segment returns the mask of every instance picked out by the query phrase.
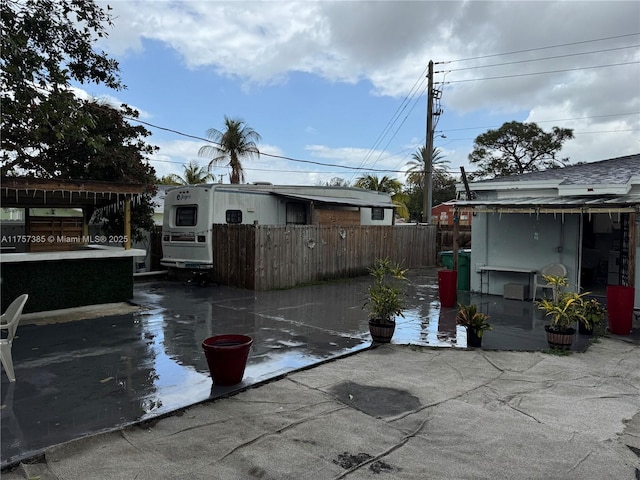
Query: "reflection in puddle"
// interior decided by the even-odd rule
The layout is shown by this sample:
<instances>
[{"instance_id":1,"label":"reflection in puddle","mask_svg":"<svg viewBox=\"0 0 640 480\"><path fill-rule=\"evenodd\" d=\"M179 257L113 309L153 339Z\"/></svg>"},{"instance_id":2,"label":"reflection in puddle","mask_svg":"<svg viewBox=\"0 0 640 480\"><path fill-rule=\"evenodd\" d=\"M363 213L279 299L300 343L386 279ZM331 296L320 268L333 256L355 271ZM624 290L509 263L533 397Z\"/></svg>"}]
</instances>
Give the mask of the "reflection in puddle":
<instances>
[{"instance_id":1,"label":"reflection in puddle","mask_svg":"<svg viewBox=\"0 0 640 480\"><path fill-rule=\"evenodd\" d=\"M426 301L419 306L404 311L404 318L397 319L393 343L418 345L434 347L466 347L466 331L455 324L455 316L457 312L455 309L442 309L438 301L434 300L430 302Z\"/></svg>"},{"instance_id":2,"label":"reflection in puddle","mask_svg":"<svg viewBox=\"0 0 640 480\"><path fill-rule=\"evenodd\" d=\"M33 454L52 445L174 411L211 398L212 384L201 344L206 337L224 333L242 333L252 337L254 342L242 383L237 389L367 348L371 345L366 314L362 309L362 299L370 280L365 277L349 281L273 292L255 292L219 286L204 288L183 285L175 282L155 282L135 287L135 302L144 308L140 312L46 326L21 325L20 340L13 345L13 353L20 380L9 388L3 375L1 398L20 429L9 430L10 423L2 421L2 463ZM392 343L466 348L466 332L455 325L456 309L440 309L434 277L413 283L404 317L398 320ZM521 302L513 306L507 305L523 325L522 335L500 327L499 322L507 312L490 311L497 326L485 340L489 346L505 339L547 342L544 338L536 339L537 325L522 309L531 306Z\"/></svg>"}]
</instances>

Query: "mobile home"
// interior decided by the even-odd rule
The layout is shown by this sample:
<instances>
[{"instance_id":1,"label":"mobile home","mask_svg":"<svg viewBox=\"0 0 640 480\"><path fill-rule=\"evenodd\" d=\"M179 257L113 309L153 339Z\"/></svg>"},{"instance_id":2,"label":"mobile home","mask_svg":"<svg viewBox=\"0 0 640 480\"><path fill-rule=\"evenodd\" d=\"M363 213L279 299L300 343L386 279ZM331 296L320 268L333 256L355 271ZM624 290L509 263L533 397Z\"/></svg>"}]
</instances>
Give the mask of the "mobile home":
<instances>
[{"instance_id":1,"label":"mobile home","mask_svg":"<svg viewBox=\"0 0 640 480\"><path fill-rule=\"evenodd\" d=\"M163 251L162 266L195 270L212 268L215 251L211 233L215 224L308 225L392 225L394 221L394 206L389 194L356 188L346 187L302 186L277 186L269 184L259 184L243 185L204 184L177 187L167 190L164 209L162 243Z\"/></svg>"}]
</instances>

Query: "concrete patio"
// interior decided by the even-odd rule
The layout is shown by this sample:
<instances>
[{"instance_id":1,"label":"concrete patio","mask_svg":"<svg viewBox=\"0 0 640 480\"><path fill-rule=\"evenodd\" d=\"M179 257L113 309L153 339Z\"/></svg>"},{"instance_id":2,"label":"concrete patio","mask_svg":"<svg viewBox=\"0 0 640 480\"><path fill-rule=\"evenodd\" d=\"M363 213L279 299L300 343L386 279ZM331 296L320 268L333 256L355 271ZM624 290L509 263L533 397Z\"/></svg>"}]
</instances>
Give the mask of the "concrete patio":
<instances>
[{"instance_id":1,"label":"concrete patio","mask_svg":"<svg viewBox=\"0 0 640 480\"><path fill-rule=\"evenodd\" d=\"M88 452L104 441L103 449L116 448L120 440L146 426L174 425L185 419L184 412L204 412L193 417L195 422L208 422L222 410L262 399L273 408L314 411L315 400L305 407L306 400L318 394L344 414L344 405L366 412L372 402L355 405L354 399L371 398L371 386L404 391L390 403L402 405L406 397L416 397L418 402L390 415L382 400L382 412L373 413L372 433L400 417L418 415L447 402L478 395L479 385L492 385L483 395L495 391L496 371L502 385L507 371L517 376L534 372L536 388L526 392L534 397L550 395L555 388L549 382L573 385L582 367L598 386L593 405L572 387L565 393L589 411L600 412L597 423L607 435L598 434L598 442L636 433L626 431L640 408L638 324L630 337L605 338L591 347L589 337L578 336L573 349L588 352L566 357L539 352L547 349L542 317L532 303L460 293L459 302L476 303L490 315L494 329L486 334L482 350L467 351L465 332L455 326L455 309L440 309L435 268L413 273L406 317L399 320L393 345L368 351L370 344L365 312L361 309L363 294L369 282L368 277L277 292L257 292L214 286L204 288L168 282L149 282L136 285L134 302L141 307L125 313L96 309L89 314L98 318L73 321L71 311L62 318L30 318L31 324L21 325L14 346L17 382L12 385L2 376L2 465L6 473L21 462L34 462L47 472L54 457L57 466L78 460L89 468L88 459L70 451ZM200 343L208 335L232 332L254 336L254 345L243 383L233 387L212 387ZM243 420L217 444L231 454L251 429ZM598 408L611 381L613 397L623 404L613 415ZM133 470L119 471L128 462L123 457L108 475L82 478L104 478L130 477ZM273 478L305 478L299 469L281 477L261 461L256 464ZM634 472L634 451L622 456L625 472ZM469 414L453 409L452 421L458 430ZM161 476L153 467L137 478L180 478L179 474ZM335 478L341 470L323 466L330 473L307 478ZM505 392L503 402L513 411L516 396ZM324 429L309 431L307 437L316 441ZM81 478L61 471L50 478ZM34 475L23 466L10 475ZM410 422L415 426L428 423L433 411L425 418ZM195 464L181 472L193 479ZM259 408L250 418L262 426ZM326 414L348 429L349 421ZM216 478L248 478L236 470L236 476L221 475ZM602 363L602 373L592 372L595 362ZM367 438L362 445L376 445L379 439ZM530 413L540 424L540 417L551 413ZM411 430L401 426L397 431L401 437ZM625 444L640 449L640 443L630 440ZM223 415L243 416L243 409ZM552 370L537 371L538 363ZM516 384L505 383L507 390L516 388ZM478 369L480 384L472 378ZM302 380L317 377L319 383ZM242 389L245 393L225 398ZM425 478L418 475L397 478ZM273 414L264 411L265 420Z\"/></svg>"}]
</instances>

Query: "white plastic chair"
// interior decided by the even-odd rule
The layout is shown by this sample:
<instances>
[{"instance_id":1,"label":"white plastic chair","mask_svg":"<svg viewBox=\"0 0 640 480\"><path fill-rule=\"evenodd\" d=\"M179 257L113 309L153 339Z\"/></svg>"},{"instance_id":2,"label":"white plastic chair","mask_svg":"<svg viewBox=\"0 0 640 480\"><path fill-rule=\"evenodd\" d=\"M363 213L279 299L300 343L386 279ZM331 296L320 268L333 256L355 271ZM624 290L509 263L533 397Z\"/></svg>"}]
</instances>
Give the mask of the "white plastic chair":
<instances>
[{"instance_id":1,"label":"white plastic chair","mask_svg":"<svg viewBox=\"0 0 640 480\"><path fill-rule=\"evenodd\" d=\"M556 299L555 297L556 293L553 286L549 284L544 280L543 276L549 275L556 276L567 276L567 271L566 267L562 264L558 263L545 266L541 271L540 274L534 274L533 294L532 295L533 300L535 301L538 288L543 289L543 295L544 293L544 289L551 289L555 301Z\"/></svg>"},{"instance_id":2,"label":"white plastic chair","mask_svg":"<svg viewBox=\"0 0 640 480\"><path fill-rule=\"evenodd\" d=\"M10 382L15 382L15 377L12 358L11 348L24 306L28 298L28 294L23 294L13 301L9 306L5 312L0 318L0 331L7 330L6 338L0 338L0 360Z\"/></svg>"}]
</instances>

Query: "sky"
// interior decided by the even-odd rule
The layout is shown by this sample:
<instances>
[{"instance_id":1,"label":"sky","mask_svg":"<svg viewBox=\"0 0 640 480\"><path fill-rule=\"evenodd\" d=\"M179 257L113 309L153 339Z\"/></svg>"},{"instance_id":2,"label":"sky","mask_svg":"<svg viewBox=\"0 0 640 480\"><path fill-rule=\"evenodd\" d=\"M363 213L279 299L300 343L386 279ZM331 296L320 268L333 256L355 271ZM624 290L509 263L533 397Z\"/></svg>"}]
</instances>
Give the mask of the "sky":
<instances>
[{"instance_id":1,"label":"sky","mask_svg":"<svg viewBox=\"0 0 640 480\"><path fill-rule=\"evenodd\" d=\"M210 159L197 156L210 128L224 130L224 116L241 120L260 134L260 158L242 160L247 183L260 182L295 185L321 185L337 177L351 183L363 175L391 176L403 182L413 154L426 142L427 72L429 60L434 62L434 87L438 96L434 146L440 149L452 175L459 177L461 165L469 173L477 168L468 162L475 137L508 121L535 122L547 132L555 126L573 129L575 138L566 142L559 155L575 164L640 153L640 1L506 1L414 1L260 2L98 0L98 5L112 7L113 25L97 46L118 62L125 90L114 91L98 85L77 85L84 94L116 104L125 103L137 109L151 135L146 141L161 148L150 160L159 177L173 172L181 176L188 161L206 167ZM229 183L229 169L223 164L210 169L218 182Z\"/></svg>"}]
</instances>

